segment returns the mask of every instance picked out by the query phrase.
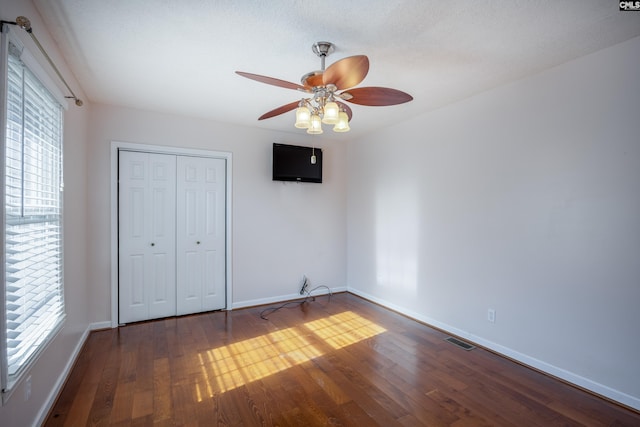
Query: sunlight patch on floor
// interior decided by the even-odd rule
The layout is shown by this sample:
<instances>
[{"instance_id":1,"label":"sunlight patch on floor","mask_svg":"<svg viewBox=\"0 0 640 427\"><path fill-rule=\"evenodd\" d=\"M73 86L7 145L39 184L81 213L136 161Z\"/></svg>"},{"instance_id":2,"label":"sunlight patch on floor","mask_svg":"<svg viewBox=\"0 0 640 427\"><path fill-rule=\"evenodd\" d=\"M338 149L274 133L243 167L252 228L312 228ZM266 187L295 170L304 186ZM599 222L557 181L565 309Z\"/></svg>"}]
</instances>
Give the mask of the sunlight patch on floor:
<instances>
[{"instance_id":1,"label":"sunlight patch on floor","mask_svg":"<svg viewBox=\"0 0 640 427\"><path fill-rule=\"evenodd\" d=\"M322 340L334 349L339 349L382 333L385 329L349 311L303 324L299 326L280 330L199 353L198 360L202 376L196 384L196 397L199 402L218 393L231 390L253 381L264 378L323 355L325 352L312 343Z\"/></svg>"},{"instance_id":2,"label":"sunlight patch on floor","mask_svg":"<svg viewBox=\"0 0 640 427\"><path fill-rule=\"evenodd\" d=\"M348 311L330 317L307 323L304 325L336 350L379 334L387 330L359 316L352 312Z\"/></svg>"}]
</instances>

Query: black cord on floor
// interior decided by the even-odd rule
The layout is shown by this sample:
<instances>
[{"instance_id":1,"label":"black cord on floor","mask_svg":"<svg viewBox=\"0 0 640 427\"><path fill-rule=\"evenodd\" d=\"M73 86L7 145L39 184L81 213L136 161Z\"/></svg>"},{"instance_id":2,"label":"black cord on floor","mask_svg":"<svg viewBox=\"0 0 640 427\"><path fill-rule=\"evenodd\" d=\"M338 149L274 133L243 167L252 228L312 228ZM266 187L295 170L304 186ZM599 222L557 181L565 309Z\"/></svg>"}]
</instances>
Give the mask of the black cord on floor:
<instances>
[{"instance_id":1,"label":"black cord on floor","mask_svg":"<svg viewBox=\"0 0 640 427\"><path fill-rule=\"evenodd\" d=\"M278 306L274 307L270 307L265 309L260 312L260 317L264 320L268 320L266 315L274 313L279 310L283 308L290 308L304 304L310 300L315 301L316 296L312 296L311 293L317 289L321 288L325 288L328 290L329 302L331 301L332 293L331 289L325 285L321 285L314 288L307 292L304 299L286 302Z\"/></svg>"}]
</instances>

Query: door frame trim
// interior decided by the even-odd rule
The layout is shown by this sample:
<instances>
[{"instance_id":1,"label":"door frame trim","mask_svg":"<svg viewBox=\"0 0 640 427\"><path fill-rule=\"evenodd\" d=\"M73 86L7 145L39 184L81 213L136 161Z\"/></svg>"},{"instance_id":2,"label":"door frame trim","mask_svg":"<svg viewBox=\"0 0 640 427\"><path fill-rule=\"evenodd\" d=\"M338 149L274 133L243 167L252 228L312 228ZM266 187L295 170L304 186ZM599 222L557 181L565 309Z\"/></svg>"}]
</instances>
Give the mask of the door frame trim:
<instances>
[{"instance_id":1,"label":"door frame trim","mask_svg":"<svg viewBox=\"0 0 640 427\"><path fill-rule=\"evenodd\" d=\"M111 189L110 206L111 272L111 328L118 327L118 257L118 187L117 183L118 175L118 152L122 150L135 151L159 154L167 154L217 158L226 160L225 225L226 241L225 245L226 257L225 267L226 271L226 310L232 310L232 172L232 153L228 152L167 146L144 144L116 141L111 141L110 154L111 160L110 173L110 183Z\"/></svg>"}]
</instances>

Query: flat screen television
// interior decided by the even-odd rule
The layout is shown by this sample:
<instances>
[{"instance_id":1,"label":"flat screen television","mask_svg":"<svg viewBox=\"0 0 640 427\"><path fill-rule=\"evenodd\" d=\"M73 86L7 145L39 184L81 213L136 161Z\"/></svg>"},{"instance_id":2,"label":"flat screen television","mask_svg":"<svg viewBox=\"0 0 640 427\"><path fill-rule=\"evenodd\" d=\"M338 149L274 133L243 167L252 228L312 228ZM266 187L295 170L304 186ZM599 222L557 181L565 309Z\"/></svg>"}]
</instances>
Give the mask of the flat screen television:
<instances>
[{"instance_id":1,"label":"flat screen television","mask_svg":"<svg viewBox=\"0 0 640 427\"><path fill-rule=\"evenodd\" d=\"M322 182L322 150L318 148L273 143L273 181L290 181L320 183ZM312 160L312 156L315 156L315 164Z\"/></svg>"}]
</instances>

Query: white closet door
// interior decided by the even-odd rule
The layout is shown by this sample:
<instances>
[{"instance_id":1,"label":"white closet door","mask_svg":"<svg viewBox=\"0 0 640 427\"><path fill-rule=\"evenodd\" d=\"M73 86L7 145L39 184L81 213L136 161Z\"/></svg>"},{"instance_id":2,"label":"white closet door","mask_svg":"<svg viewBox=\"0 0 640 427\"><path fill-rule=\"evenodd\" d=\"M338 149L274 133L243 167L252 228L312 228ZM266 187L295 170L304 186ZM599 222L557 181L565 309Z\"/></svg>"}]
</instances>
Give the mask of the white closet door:
<instances>
[{"instance_id":1,"label":"white closet door","mask_svg":"<svg viewBox=\"0 0 640 427\"><path fill-rule=\"evenodd\" d=\"M225 216L226 163L224 159L178 156L177 163L177 265L177 315L220 309L224 308L226 303L225 293L226 285L225 258L226 221Z\"/></svg>"},{"instance_id":2,"label":"white closet door","mask_svg":"<svg viewBox=\"0 0 640 427\"><path fill-rule=\"evenodd\" d=\"M120 151L119 156L119 322L123 323L171 316L176 314L175 249L176 156L136 152Z\"/></svg>"}]
</instances>

